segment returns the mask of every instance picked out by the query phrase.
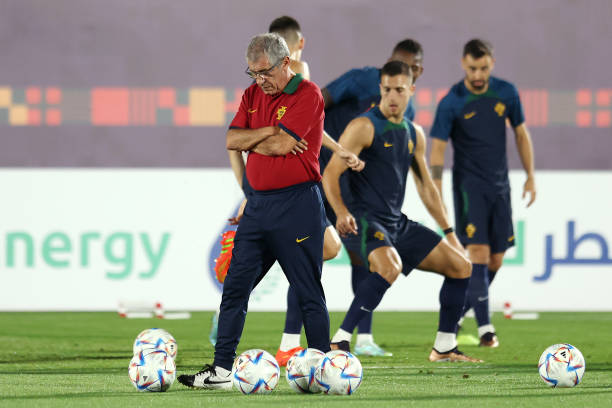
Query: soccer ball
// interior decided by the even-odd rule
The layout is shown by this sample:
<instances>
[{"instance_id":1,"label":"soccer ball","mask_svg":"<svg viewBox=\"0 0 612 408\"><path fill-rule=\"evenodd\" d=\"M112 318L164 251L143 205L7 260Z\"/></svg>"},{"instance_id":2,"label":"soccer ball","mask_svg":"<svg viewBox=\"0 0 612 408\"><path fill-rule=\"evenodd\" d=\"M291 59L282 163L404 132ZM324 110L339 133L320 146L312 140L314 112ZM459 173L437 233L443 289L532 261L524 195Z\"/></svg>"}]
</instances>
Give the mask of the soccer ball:
<instances>
[{"instance_id":1,"label":"soccer ball","mask_svg":"<svg viewBox=\"0 0 612 408\"><path fill-rule=\"evenodd\" d=\"M159 349L149 348L141 351L134 355L129 365L129 376L132 383L136 389L143 392L147 391L152 392L164 392L171 386L175 379L176 375L176 368L174 360L164 351Z\"/></svg>"},{"instance_id":2,"label":"soccer ball","mask_svg":"<svg viewBox=\"0 0 612 408\"><path fill-rule=\"evenodd\" d=\"M556 344L547 348L542 354L539 360L538 367L539 373L542 379L551 387L573 387L579 384L584 374L586 365L582 353L576 348L569 344Z\"/></svg>"},{"instance_id":3,"label":"soccer ball","mask_svg":"<svg viewBox=\"0 0 612 408\"><path fill-rule=\"evenodd\" d=\"M133 353L136 354L142 350L151 348L155 348L163 350L171 357L176 360L178 349L176 341L172 335L164 329L158 328L150 328L152 329L147 329L138 334L133 345Z\"/></svg>"},{"instance_id":4,"label":"soccer ball","mask_svg":"<svg viewBox=\"0 0 612 408\"><path fill-rule=\"evenodd\" d=\"M279 380L280 370L279 366L275 358L266 351L259 349L252 349L242 353L234 362L232 369L232 382L234 386L244 394L251 394L260 393L264 394L269 393L277 386Z\"/></svg>"},{"instance_id":5,"label":"soccer ball","mask_svg":"<svg viewBox=\"0 0 612 408\"><path fill-rule=\"evenodd\" d=\"M316 381L314 377L316 369L320 364L325 355L322 351L312 348L307 348L296 353L288 360L286 368L286 375L287 381L293 390L300 393L315 393L322 392Z\"/></svg>"},{"instance_id":6,"label":"soccer ball","mask_svg":"<svg viewBox=\"0 0 612 408\"><path fill-rule=\"evenodd\" d=\"M315 374L315 380L323 392L327 394L349 395L355 392L362 380L363 371L360 361L351 353L340 350L334 350L327 353L316 369Z\"/></svg>"}]
</instances>

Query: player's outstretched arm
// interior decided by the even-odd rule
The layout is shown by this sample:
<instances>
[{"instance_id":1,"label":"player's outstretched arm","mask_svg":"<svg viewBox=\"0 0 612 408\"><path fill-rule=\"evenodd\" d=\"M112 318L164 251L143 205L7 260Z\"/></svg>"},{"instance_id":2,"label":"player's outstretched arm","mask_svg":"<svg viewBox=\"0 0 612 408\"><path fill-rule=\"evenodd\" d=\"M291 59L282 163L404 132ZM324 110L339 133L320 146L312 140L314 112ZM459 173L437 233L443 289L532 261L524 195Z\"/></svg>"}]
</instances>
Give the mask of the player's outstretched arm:
<instances>
[{"instance_id":1,"label":"player's outstretched arm","mask_svg":"<svg viewBox=\"0 0 612 408\"><path fill-rule=\"evenodd\" d=\"M527 206L528 207L536 200L536 189L534 171L534 160L533 147L530 134L524 122L516 127L514 129L517 147L522 164L526 172L527 178L524 184L523 193L523 200L529 193L529 200Z\"/></svg>"},{"instance_id":2,"label":"player's outstretched arm","mask_svg":"<svg viewBox=\"0 0 612 408\"><path fill-rule=\"evenodd\" d=\"M444 156L447 144L447 142L436 138L432 138L432 141L430 157L430 165L431 173L434 183L438 189L441 197L442 195L442 177L444 165L445 158Z\"/></svg>"},{"instance_id":3,"label":"player's outstretched arm","mask_svg":"<svg viewBox=\"0 0 612 408\"><path fill-rule=\"evenodd\" d=\"M426 143L424 132L420 126L415 125L417 139L416 148L412 165L413 175L418 194L430 214L434 219L442 230L446 230L451 226L437 186L436 186L428 169L425 155ZM464 249L453 231L445 235L450 244L458 250L463 253Z\"/></svg>"},{"instance_id":4,"label":"player's outstretched arm","mask_svg":"<svg viewBox=\"0 0 612 408\"><path fill-rule=\"evenodd\" d=\"M345 149L337 142L326 132L324 130L323 135L322 145L336 154L344 161L348 168L354 171L361 171L365 166L365 162L359 159L357 155Z\"/></svg>"},{"instance_id":5,"label":"player's outstretched arm","mask_svg":"<svg viewBox=\"0 0 612 408\"><path fill-rule=\"evenodd\" d=\"M341 236L345 236L348 234L357 234L357 225L355 219L349 211L342 199L339 181L340 176L348 168L344 160L335 153L324 171L322 182L327 199L332 207L337 217L336 229ZM346 150L358 156L362 149L370 146L373 140L374 134L374 127L371 121L364 117L360 117L351 121L347 126L339 141L340 145Z\"/></svg>"}]
</instances>

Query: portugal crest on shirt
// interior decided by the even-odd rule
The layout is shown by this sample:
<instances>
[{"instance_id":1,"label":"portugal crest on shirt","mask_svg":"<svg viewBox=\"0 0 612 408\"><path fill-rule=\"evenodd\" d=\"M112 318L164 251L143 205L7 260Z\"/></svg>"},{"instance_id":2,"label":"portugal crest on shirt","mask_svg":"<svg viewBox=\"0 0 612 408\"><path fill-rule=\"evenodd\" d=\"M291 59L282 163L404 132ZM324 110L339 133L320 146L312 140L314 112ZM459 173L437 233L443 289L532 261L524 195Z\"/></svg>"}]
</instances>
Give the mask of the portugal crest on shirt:
<instances>
[{"instance_id":1,"label":"portugal crest on shirt","mask_svg":"<svg viewBox=\"0 0 612 408\"><path fill-rule=\"evenodd\" d=\"M374 235L374 238L381 240L381 241L384 240L385 234L380 231L376 231Z\"/></svg>"},{"instance_id":2,"label":"portugal crest on shirt","mask_svg":"<svg viewBox=\"0 0 612 408\"><path fill-rule=\"evenodd\" d=\"M285 113L286 113L287 107L285 106L280 106L276 113L277 113L277 120L281 120Z\"/></svg>"},{"instance_id":3,"label":"portugal crest on shirt","mask_svg":"<svg viewBox=\"0 0 612 408\"><path fill-rule=\"evenodd\" d=\"M466 233L468 237L469 238L473 238L474 235L476 231L476 227L471 223L469 223L466 227Z\"/></svg>"},{"instance_id":4,"label":"portugal crest on shirt","mask_svg":"<svg viewBox=\"0 0 612 408\"><path fill-rule=\"evenodd\" d=\"M499 117L502 117L504 114L506 107L502 102L498 102L495 106L494 109L496 113L497 113Z\"/></svg>"}]
</instances>

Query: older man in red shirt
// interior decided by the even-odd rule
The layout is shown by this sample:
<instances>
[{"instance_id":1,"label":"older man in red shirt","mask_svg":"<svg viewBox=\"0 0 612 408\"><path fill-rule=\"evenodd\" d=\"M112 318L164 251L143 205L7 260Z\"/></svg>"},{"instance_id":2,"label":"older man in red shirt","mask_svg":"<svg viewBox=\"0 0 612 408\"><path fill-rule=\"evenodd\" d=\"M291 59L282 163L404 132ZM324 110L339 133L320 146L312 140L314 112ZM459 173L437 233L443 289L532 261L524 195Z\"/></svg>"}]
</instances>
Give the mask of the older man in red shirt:
<instances>
[{"instance_id":1,"label":"older man in red shirt","mask_svg":"<svg viewBox=\"0 0 612 408\"><path fill-rule=\"evenodd\" d=\"M214 363L206 366L197 374L179 376L178 381L189 387L211 389L231 389L231 369L244 324L250 293L274 263L278 261L290 284L295 290L302 313L308 345L326 352L329 348L329 319L323 290L320 280L321 275L325 213L318 184L321 178L318 159L323 134L324 102L318 87L290 69L289 50L285 41L276 33L256 35L248 46L246 57L248 65L247 74L256 81L244 93L240 107L227 133L227 149L249 152L246 168L247 177L254 191L248 201L236 235L232 261L224 283Z\"/></svg>"}]
</instances>

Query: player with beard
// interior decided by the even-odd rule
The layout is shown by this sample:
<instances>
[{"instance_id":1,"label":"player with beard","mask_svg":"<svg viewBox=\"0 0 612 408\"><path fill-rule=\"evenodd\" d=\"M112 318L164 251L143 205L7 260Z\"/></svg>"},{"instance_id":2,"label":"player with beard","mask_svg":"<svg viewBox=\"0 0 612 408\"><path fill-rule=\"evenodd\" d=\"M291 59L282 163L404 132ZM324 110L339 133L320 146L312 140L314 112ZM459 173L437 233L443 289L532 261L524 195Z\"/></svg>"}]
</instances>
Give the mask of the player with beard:
<instances>
[{"instance_id":1,"label":"player with beard","mask_svg":"<svg viewBox=\"0 0 612 408\"><path fill-rule=\"evenodd\" d=\"M473 265L472 277L469 284L467 310L473 306L477 322L481 346L497 347L499 343L494 326L490 323L489 308L489 287L501 266L505 251L514 245L514 239L506 147L506 128L508 121L514 130L518 151L527 176L523 188L523 198L529 195L528 207L532 204L536 197L533 150L530 134L526 126L519 95L515 85L490 75L495 63L492 46L488 42L474 38L464 45L462 62L465 78L453 86L449 92L439 103L432 129L431 171L438 190L442 191L442 172L444 164L444 154L448 141L452 141L454 153L453 170L453 188L456 229L461 242L465 245Z\"/></svg>"}]
</instances>

